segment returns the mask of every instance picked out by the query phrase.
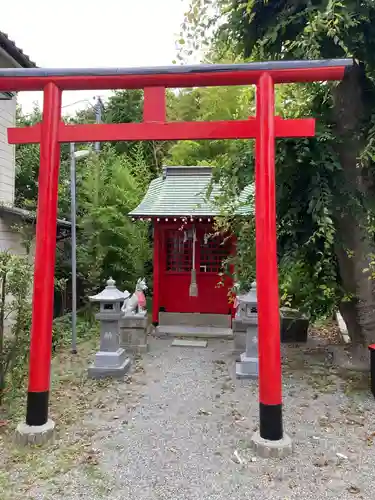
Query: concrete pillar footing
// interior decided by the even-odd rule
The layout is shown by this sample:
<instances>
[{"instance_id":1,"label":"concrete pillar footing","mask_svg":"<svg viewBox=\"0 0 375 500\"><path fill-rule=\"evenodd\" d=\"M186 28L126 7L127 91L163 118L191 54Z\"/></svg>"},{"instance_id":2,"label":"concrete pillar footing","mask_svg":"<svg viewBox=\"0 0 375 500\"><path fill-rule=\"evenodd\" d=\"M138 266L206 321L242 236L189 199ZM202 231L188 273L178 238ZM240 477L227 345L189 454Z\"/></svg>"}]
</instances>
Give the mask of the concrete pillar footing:
<instances>
[{"instance_id":1,"label":"concrete pillar footing","mask_svg":"<svg viewBox=\"0 0 375 500\"><path fill-rule=\"evenodd\" d=\"M293 450L293 443L291 438L285 433L281 440L274 441L263 439L258 431L254 433L251 439L251 445L257 455L263 458L284 458L292 454Z\"/></svg>"},{"instance_id":2,"label":"concrete pillar footing","mask_svg":"<svg viewBox=\"0 0 375 500\"><path fill-rule=\"evenodd\" d=\"M23 422L18 425L15 432L15 444L22 446L26 446L31 445L40 446L49 442L53 442L54 438L55 428L55 424L52 420L48 420L44 425L38 426L30 426Z\"/></svg>"}]
</instances>

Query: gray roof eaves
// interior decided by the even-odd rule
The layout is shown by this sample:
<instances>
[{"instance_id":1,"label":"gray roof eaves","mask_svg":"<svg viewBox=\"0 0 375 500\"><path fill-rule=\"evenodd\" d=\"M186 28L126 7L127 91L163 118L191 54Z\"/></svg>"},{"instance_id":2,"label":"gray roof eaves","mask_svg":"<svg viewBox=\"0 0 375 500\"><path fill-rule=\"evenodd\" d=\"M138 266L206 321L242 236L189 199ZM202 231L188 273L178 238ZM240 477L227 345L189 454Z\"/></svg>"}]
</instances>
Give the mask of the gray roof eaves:
<instances>
[{"instance_id":1,"label":"gray roof eaves","mask_svg":"<svg viewBox=\"0 0 375 500\"><path fill-rule=\"evenodd\" d=\"M36 63L31 60L23 51L23 50L16 46L15 42L10 39L6 33L0 31L0 47L15 61L23 68L37 68Z\"/></svg>"}]
</instances>

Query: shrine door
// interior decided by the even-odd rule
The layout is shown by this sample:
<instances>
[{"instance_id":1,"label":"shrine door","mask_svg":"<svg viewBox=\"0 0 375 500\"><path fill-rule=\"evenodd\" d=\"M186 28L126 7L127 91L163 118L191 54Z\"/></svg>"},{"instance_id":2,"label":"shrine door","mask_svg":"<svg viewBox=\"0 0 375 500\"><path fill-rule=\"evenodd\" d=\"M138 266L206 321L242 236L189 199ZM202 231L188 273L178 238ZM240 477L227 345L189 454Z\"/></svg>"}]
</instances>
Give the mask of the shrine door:
<instances>
[{"instance_id":1,"label":"shrine door","mask_svg":"<svg viewBox=\"0 0 375 500\"><path fill-rule=\"evenodd\" d=\"M228 291L232 285L232 280L226 276L223 284L219 284L221 280L219 273L223 272L222 265L223 260L229 255L232 245L230 238L224 240L222 236L214 236L210 235L211 227L197 225L196 229L195 258L196 279L198 291L198 297L191 297L189 291L191 280L191 271L193 263L193 230L191 226L185 230L174 229L165 229L163 241L164 250L162 254L165 259L161 295L161 306L167 312L214 314L231 314L231 306L228 299Z\"/></svg>"}]
</instances>

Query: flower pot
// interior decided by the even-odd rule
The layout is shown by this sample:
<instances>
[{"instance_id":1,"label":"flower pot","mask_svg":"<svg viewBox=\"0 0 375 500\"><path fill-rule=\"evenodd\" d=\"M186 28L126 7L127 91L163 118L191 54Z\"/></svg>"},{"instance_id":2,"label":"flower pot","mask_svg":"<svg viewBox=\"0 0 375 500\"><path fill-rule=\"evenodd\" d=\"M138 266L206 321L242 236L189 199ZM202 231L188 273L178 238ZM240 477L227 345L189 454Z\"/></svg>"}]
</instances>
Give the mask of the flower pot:
<instances>
[{"instance_id":1,"label":"flower pot","mask_svg":"<svg viewBox=\"0 0 375 500\"><path fill-rule=\"evenodd\" d=\"M288 308L280 308L280 319L281 341L283 343L302 343L307 341L307 337L309 324L309 319L302 313L297 310Z\"/></svg>"}]
</instances>

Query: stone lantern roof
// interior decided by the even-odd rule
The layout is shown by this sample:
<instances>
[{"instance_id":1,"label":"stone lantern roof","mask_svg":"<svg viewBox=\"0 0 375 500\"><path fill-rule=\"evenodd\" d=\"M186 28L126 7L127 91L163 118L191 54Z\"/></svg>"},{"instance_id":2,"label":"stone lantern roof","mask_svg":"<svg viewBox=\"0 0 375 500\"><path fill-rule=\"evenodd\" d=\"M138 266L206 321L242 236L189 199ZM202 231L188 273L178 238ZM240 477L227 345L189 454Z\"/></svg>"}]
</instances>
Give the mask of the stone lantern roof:
<instances>
[{"instance_id":1,"label":"stone lantern roof","mask_svg":"<svg viewBox=\"0 0 375 500\"><path fill-rule=\"evenodd\" d=\"M240 295L237 298L237 299L239 303L248 304L256 304L257 302L257 295L256 282L253 282L250 289L246 294Z\"/></svg>"},{"instance_id":2,"label":"stone lantern roof","mask_svg":"<svg viewBox=\"0 0 375 500\"><path fill-rule=\"evenodd\" d=\"M130 296L129 292L124 293L117 289L115 285L115 282L111 277L107 282L105 289L96 295L89 297L90 301L97 302L122 302Z\"/></svg>"},{"instance_id":3,"label":"stone lantern roof","mask_svg":"<svg viewBox=\"0 0 375 500\"><path fill-rule=\"evenodd\" d=\"M253 282L250 291L245 294L236 297L236 309L237 307L236 315L236 319L248 322L250 317L251 319L255 313L257 315L257 301L256 282Z\"/></svg>"}]
</instances>

